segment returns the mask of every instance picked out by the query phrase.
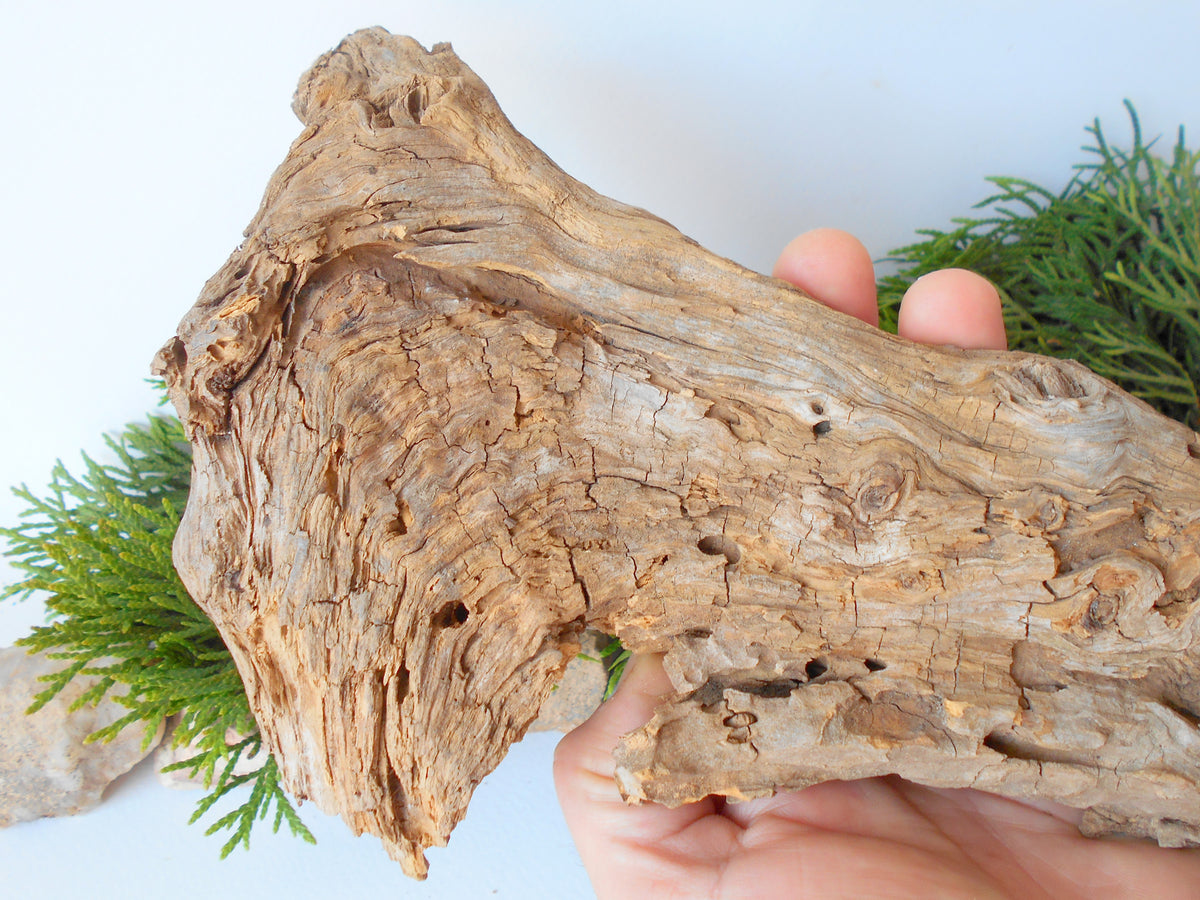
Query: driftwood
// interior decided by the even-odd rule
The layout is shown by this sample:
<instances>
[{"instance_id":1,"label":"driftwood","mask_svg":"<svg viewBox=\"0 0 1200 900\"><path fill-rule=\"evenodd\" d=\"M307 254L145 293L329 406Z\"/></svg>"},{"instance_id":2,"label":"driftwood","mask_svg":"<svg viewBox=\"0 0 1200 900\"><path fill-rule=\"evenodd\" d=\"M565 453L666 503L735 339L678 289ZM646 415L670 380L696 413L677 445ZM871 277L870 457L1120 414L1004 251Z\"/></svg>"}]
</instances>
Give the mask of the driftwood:
<instances>
[{"instance_id":1,"label":"driftwood","mask_svg":"<svg viewBox=\"0 0 1200 900\"><path fill-rule=\"evenodd\" d=\"M743 798L822 781L893 773L932 786L966 786L1085 807L1085 832L1147 835L1168 846L1200 842L1200 695L1197 600L1200 583L1200 438L1078 365L1028 355L914 346L824 308L790 287L710 254L657 218L600 196L567 176L510 126L486 87L444 44L431 50L376 29L351 36L304 75L293 105L305 128L274 177L243 244L212 279L156 362L195 446L192 493L174 550L180 575L225 636L288 789L380 837L410 875L425 874L424 847L444 843L477 785L532 722L589 624L641 651L663 651L677 694L618 749L619 782L627 797L677 804L711 793Z\"/></svg>"}]
</instances>

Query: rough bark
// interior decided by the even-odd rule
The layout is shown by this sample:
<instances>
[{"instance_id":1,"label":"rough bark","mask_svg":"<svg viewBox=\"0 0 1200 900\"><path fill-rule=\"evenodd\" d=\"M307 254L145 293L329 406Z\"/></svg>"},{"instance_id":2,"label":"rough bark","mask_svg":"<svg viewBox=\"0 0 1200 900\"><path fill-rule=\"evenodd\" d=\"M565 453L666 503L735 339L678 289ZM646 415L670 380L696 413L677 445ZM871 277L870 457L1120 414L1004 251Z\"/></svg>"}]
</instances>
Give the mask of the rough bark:
<instances>
[{"instance_id":1,"label":"rough bark","mask_svg":"<svg viewBox=\"0 0 1200 900\"><path fill-rule=\"evenodd\" d=\"M784 284L712 255L654 216L600 196L567 176L510 126L483 83L443 44L430 51L376 28L351 36L304 75L293 105L305 128L273 178L243 243L209 283L157 360L195 448L192 493L174 550L185 584L223 632L288 788L381 838L410 875L425 874L424 847L444 843L476 786L534 719L588 624L615 634L636 651L663 651L677 694L618 750L619 780L627 797L677 804L711 793L743 798L820 781L894 773L928 785L967 786L1086 807L1085 830L1150 836L1169 846L1200 841L1200 682L1197 677L1197 596L1200 589L1200 438L1078 365L1028 355L914 346L826 309Z\"/></svg>"}]
</instances>

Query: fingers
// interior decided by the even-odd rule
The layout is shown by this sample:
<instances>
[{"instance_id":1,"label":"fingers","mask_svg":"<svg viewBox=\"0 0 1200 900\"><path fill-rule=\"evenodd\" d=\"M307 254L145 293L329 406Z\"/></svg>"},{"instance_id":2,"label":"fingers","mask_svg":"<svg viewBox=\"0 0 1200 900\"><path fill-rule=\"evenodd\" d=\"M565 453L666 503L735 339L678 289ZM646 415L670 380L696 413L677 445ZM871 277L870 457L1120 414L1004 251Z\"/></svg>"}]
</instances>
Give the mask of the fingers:
<instances>
[{"instance_id":1,"label":"fingers","mask_svg":"<svg viewBox=\"0 0 1200 900\"><path fill-rule=\"evenodd\" d=\"M615 695L602 705L588 720L559 741L554 758L554 779L561 807L583 862L598 892L615 877L614 866L620 868L618 860L629 859L631 847L648 847L684 829L715 811L712 800L671 809L651 803L630 807L622 799L615 784L613 752L620 738L648 722L661 699L672 690L659 655L637 655L630 661Z\"/></svg>"},{"instance_id":2,"label":"fingers","mask_svg":"<svg viewBox=\"0 0 1200 900\"><path fill-rule=\"evenodd\" d=\"M931 273L917 280L906 293L899 311L899 333L913 341L930 344L950 344L964 348L1006 349L1007 345L999 295L994 286L980 276L962 269L947 269ZM868 251L856 238L843 231L823 228L801 234L787 245L774 267L773 275L792 283L829 307L854 316L867 323L878 325L878 313L874 270Z\"/></svg>"},{"instance_id":3,"label":"fingers","mask_svg":"<svg viewBox=\"0 0 1200 900\"><path fill-rule=\"evenodd\" d=\"M1007 349L1007 342L999 294L992 284L977 274L961 269L944 269L923 276L911 285L903 298L899 312L898 329L900 335L916 342L928 344L950 344L963 348Z\"/></svg>"},{"instance_id":4,"label":"fingers","mask_svg":"<svg viewBox=\"0 0 1200 900\"><path fill-rule=\"evenodd\" d=\"M787 245L775 265L772 274L795 285L827 306L856 317L869 324L878 325L878 308L873 264L866 248L850 234L834 229L823 228L801 234Z\"/></svg>"}]
</instances>

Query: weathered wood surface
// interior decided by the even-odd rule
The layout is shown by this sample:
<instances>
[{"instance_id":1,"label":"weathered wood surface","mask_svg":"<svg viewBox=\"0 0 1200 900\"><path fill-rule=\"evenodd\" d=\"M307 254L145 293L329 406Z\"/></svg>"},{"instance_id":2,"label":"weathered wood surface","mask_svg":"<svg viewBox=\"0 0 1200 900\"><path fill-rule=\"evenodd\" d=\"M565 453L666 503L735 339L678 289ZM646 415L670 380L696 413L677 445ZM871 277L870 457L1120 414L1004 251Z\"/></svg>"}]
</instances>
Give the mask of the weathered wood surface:
<instances>
[{"instance_id":1,"label":"weathered wood surface","mask_svg":"<svg viewBox=\"0 0 1200 900\"><path fill-rule=\"evenodd\" d=\"M183 581L224 633L288 788L379 837L411 875L425 874L424 847L444 843L477 785L531 723L590 623L638 650L662 650L678 694L618 750L619 778L627 796L677 804L712 792L741 798L829 779L895 773L928 785L967 786L1086 807L1085 830L1141 834L1172 846L1200 841L1200 699L1196 612L1200 578L1200 439L1080 366L1027 355L920 347L880 333L704 250L657 218L602 197L565 175L508 123L483 83L443 44L431 51L377 29L354 34L304 75L293 105L305 128L272 180L243 243L209 283L157 360L196 450L192 493L174 550Z\"/></svg>"}]
</instances>

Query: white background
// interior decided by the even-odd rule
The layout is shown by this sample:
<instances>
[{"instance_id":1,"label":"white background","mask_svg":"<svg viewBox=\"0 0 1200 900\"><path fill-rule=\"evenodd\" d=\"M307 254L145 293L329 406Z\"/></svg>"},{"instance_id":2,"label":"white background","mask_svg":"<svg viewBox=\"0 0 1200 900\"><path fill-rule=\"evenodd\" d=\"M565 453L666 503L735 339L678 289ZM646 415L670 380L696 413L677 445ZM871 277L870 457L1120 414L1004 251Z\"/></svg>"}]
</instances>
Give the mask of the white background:
<instances>
[{"instance_id":1,"label":"white background","mask_svg":"<svg viewBox=\"0 0 1200 900\"><path fill-rule=\"evenodd\" d=\"M233 247L298 128L288 106L297 77L317 56L357 27L379 24L430 45L445 39L487 81L516 126L570 173L610 196L648 208L711 249L768 272L778 250L798 231L829 224L858 233L876 258L913 239L915 227L943 226L986 195L985 175L1018 175L1058 189L1065 183L1094 116L1118 145L1129 139L1122 97L1134 100L1146 131L1170 146L1181 123L1200 134L1200 5L1193 2L848 2L732 3L338 2L39 2L0 2L0 181L3 278L0 286L0 485L43 485L55 457L77 466L81 448L102 455L100 435L146 413L154 399L143 380L156 350ZM143 767L117 784L102 807L84 816L18 825L0 833L0 881L4 895L53 898L389 896L406 898L581 897L592 896L554 799L550 769L554 738L540 735L521 743L478 791L468 818L446 849L430 852L431 876L423 885L408 881L371 838L354 839L340 821L301 809L320 841L315 849L285 836L254 835L252 850L218 862L218 841L185 824L196 795L168 791ZM0 607L0 646L22 635L40 616L35 604ZM13 523L18 504L0 495L0 522Z\"/></svg>"}]
</instances>

